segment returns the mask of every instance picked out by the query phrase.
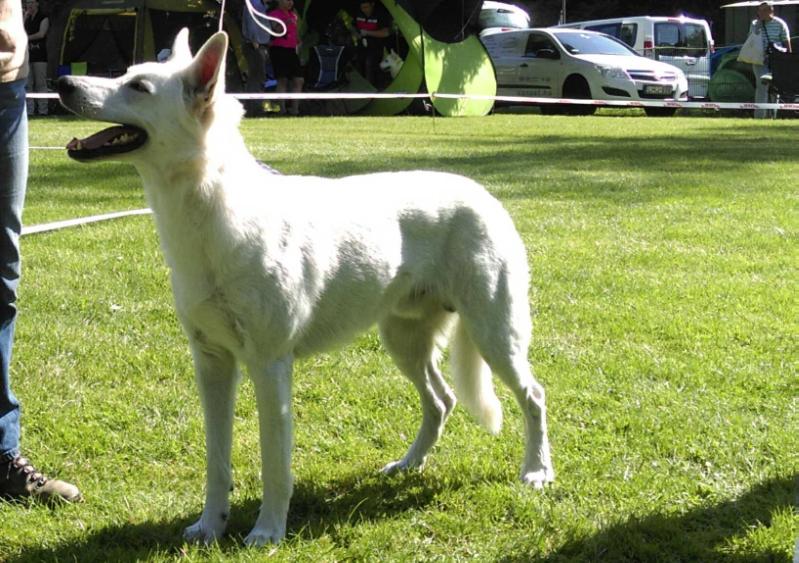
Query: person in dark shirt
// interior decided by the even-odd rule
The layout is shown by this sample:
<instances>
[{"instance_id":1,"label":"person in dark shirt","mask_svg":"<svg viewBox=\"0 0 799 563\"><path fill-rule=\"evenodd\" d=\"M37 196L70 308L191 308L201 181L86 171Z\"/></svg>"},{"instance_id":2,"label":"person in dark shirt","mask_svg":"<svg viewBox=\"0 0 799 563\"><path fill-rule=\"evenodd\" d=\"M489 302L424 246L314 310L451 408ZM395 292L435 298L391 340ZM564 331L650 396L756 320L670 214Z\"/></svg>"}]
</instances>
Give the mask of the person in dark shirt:
<instances>
[{"instance_id":1,"label":"person in dark shirt","mask_svg":"<svg viewBox=\"0 0 799 563\"><path fill-rule=\"evenodd\" d=\"M378 10L374 0L364 0L360 2L360 10L355 19L355 25L358 35L357 63L359 72L374 86L378 86L379 65L382 58L386 39L390 34L390 22L388 14L383 10Z\"/></svg>"}]
</instances>

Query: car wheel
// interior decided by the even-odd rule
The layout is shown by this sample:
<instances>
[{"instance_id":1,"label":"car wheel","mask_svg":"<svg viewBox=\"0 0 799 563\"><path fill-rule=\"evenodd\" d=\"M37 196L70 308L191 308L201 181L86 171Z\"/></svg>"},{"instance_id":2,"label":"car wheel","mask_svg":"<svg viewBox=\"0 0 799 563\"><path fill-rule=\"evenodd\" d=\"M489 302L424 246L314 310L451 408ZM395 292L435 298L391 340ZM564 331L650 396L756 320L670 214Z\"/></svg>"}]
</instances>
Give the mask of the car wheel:
<instances>
[{"instance_id":1,"label":"car wheel","mask_svg":"<svg viewBox=\"0 0 799 563\"><path fill-rule=\"evenodd\" d=\"M589 85L583 77L579 76L571 76L565 82L563 88L563 94L564 98L575 99L592 99ZM565 107L570 115L592 115L596 112L596 107L591 105L574 104Z\"/></svg>"},{"instance_id":2,"label":"car wheel","mask_svg":"<svg viewBox=\"0 0 799 563\"><path fill-rule=\"evenodd\" d=\"M677 108L665 107L645 107L644 110L646 115L650 117L670 117L675 115Z\"/></svg>"}]
</instances>

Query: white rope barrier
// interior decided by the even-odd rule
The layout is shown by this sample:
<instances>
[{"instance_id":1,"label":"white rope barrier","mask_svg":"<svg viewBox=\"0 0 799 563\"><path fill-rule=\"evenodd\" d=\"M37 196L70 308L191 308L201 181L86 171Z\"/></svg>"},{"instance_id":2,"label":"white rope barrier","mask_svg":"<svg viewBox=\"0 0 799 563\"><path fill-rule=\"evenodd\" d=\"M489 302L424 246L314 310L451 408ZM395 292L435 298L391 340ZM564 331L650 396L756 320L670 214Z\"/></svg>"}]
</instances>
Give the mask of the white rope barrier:
<instances>
[{"instance_id":1,"label":"white rope barrier","mask_svg":"<svg viewBox=\"0 0 799 563\"><path fill-rule=\"evenodd\" d=\"M130 210L90 216L79 218L23 227L21 234L22 236L64 229L70 227L80 226L92 223L125 217L132 216L150 214L151 210L148 208L142 209Z\"/></svg>"},{"instance_id":2,"label":"white rope barrier","mask_svg":"<svg viewBox=\"0 0 799 563\"><path fill-rule=\"evenodd\" d=\"M597 107L643 108L650 107L664 107L680 109L693 109L720 110L724 109L747 110L761 109L799 111L799 103L758 103L746 102L736 103L676 101L672 100L644 101L564 99L514 96L488 96L439 93L374 93L307 92L303 93L263 93L259 94L237 93L230 94L238 99L249 100L289 100L294 99L307 100L348 99L463 99L492 100L498 102L530 104L560 104L591 105ZM21 235L27 235L51 231L129 216L149 214L151 209L137 209L23 227ZM58 99L58 95L53 93L28 93L26 97L34 99ZM42 150L66 150L62 147L32 146L29 149Z\"/></svg>"},{"instance_id":3,"label":"white rope barrier","mask_svg":"<svg viewBox=\"0 0 799 563\"><path fill-rule=\"evenodd\" d=\"M642 108L651 107L663 107L681 109L695 109L718 110L725 109L748 110L760 109L794 111L799 111L799 103L786 103L722 102L659 100L604 100L507 96L489 96L442 93L437 92L427 93L354 93L332 92L304 92L302 93L230 93L233 97L243 100L293 100L368 99L470 99L525 104L592 105L598 107ZM58 95L53 93L30 93L26 96L33 99L58 99Z\"/></svg>"}]
</instances>

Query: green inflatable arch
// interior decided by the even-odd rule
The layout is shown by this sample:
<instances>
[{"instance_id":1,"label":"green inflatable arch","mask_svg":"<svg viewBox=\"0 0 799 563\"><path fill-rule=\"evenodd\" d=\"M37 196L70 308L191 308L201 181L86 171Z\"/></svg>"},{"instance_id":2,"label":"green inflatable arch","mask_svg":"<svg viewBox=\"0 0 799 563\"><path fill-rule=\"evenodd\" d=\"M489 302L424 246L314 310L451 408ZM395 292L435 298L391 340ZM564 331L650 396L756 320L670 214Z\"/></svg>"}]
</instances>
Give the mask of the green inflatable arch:
<instances>
[{"instance_id":1,"label":"green inflatable arch","mask_svg":"<svg viewBox=\"0 0 799 563\"><path fill-rule=\"evenodd\" d=\"M383 93L417 93L426 87L427 91L433 94L445 93L484 96L494 96L496 92L496 81L493 65L485 49L476 35L470 35L460 42L448 43L438 41L422 30L421 25L394 0L381 0L409 47L408 52L400 71L391 83L384 89ZM458 99L438 98L434 96L432 102L438 113L444 116L485 116L493 106L493 100L475 99ZM405 98L390 99L375 99L357 109L358 113L369 115L395 115L407 109L414 100ZM363 90L364 82L355 81L350 85L357 90ZM306 5L306 12L310 4L310 0Z\"/></svg>"}]
</instances>

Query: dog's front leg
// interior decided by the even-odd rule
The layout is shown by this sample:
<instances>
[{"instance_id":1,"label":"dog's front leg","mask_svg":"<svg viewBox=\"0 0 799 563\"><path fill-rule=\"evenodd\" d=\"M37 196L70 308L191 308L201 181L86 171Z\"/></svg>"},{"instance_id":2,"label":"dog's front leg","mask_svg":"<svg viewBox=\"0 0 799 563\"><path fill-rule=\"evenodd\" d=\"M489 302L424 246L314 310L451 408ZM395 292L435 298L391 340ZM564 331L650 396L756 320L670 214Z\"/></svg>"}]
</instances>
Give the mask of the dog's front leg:
<instances>
[{"instance_id":1,"label":"dog's front leg","mask_svg":"<svg viewBox=\"0 0 799 563\"><path fill-rule=\"evenodd\" d=\"M195 341L191 344L195 365L196 379L204 412L206 440L207 478L205 507L199 520L185 529L184 536L187 540L209 544L220 538L224 532L227 523L229 511L229 494L232 487L231 456L232 430L236 390L239 377L234 358L227 351L221 350L208 351Z\"/></svg>"},{"instance_id":2,"label":"dog's front leg","mask_svg":"<svg viewBox=\"0 0 799 563\"><path fill-rule=\"evenodd\" d=\"M245 540L246 545L257 546L278 542L285 536L287 515L292 489L291 460L292 440L291 384L293 357L287 356L264 367L250 366L250 374L254 385L259 416L260 441L262 465L263 496L259 515L254 527Z\"/></svg>"}]
</instances>

